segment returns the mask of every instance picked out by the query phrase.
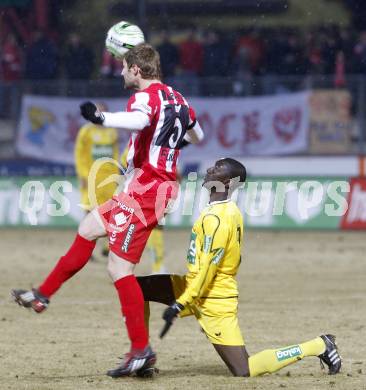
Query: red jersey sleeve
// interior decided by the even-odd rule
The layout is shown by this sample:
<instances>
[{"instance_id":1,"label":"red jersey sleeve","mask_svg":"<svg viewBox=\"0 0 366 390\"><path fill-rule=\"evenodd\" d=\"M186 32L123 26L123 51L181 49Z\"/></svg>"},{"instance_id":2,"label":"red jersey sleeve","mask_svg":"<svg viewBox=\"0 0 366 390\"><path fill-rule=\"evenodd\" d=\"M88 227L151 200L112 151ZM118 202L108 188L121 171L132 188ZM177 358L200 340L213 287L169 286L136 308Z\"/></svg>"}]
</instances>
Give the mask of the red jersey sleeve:
<instances>
[{"instance_id":1,"label":"red jersey sleeve","mask_svg":"<svg viewBox=\"0 0 366 390\"><path fill-rule=\"evenodd\" d=\"M149 116L150 124L156 112L156 103L154 100L152 95L146 92L136 92L129 100L127 106L127 111L130 112L139 111Z\"/></svg>"}]
</instances>

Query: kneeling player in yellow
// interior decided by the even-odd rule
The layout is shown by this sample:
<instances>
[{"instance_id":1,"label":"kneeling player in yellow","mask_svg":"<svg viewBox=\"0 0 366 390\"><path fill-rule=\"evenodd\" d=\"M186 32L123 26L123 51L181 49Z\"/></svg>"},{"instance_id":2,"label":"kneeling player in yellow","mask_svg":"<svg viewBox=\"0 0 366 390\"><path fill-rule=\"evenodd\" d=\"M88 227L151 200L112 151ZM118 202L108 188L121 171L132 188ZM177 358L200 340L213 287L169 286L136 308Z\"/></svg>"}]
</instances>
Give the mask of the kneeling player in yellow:
<instances>
[{"instance_id":1,"label":"kneeling player in yellow","mask_svg":"<svg viewBox=\"0 0 366 390\"><path fill-rule=\"evenodd\" d=\"M162 338L177 316L194 315L208 338L234 376L255 376L274 372L307 356L318 356L329 368L329 374L337 374L342 366L335 342L335 337L331 335L323 335L306 342L281 348L266 350L249 357L238 324L237 312L238 298L237 282L235 278L241 260L240 256L243 233L242 215L234 202L230 200L231 193L237 186L238 182L243 183L246 178L246 171L244 166L236 160L225 158L216 162L214 167L208 169L203 185L210 190L210 202L193 226L190 245L187 256L188 272L185 276L171 275L154 275L138 278L146 301L155 301L169 305L162 316L166 323L161 335Z\"/></svg>"}]
</instances>

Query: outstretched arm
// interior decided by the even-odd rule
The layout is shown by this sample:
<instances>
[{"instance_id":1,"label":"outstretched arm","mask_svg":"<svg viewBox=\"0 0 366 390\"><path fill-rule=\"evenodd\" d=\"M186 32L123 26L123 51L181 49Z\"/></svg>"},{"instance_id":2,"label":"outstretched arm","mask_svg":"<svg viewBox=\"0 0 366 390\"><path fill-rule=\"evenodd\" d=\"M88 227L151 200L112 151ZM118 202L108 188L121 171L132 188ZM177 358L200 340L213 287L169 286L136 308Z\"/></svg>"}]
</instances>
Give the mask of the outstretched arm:
<instances>
[{"instance_id":1,"label":"outstretched arm","mask_svg":"<svg viewBox=\"0 0 366 390\"><path fill-rule=\"evenodd\" d=\"M89 101L84 103L80 105L81 114L85 119L90 121L95 124L102 125L108 127L114 127L132 131L137 131L141 130L150 124L150 119L148 115L144 112L138 110L130 112L118 112L114 113L106 112L100 112L95 104Z\"/></svg>"},{"instance_id":2,"label":"outstretched arm","mask_svg":"<svg viewBox=\"0 0 366 390\"><path fill-rule=\"evenodd\" d=\"M132 131L138 131L143 129L147 126L150 125L150 121L149 117L145 113L137 111L131 112L115 112L117 113L103 112L101 113L104 117L103 125L107 127L114 127Z\"/></svg>"}]
</instances>

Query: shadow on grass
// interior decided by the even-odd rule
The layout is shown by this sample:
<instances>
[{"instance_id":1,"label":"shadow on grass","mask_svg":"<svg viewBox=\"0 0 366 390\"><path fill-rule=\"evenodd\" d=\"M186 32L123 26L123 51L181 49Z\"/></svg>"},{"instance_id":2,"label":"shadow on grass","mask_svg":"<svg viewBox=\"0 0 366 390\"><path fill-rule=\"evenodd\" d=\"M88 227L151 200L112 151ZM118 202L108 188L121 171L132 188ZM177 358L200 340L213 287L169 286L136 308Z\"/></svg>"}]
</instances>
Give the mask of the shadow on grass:
<instances>
[{"instance_id":1,"label":"shadow on grass","mask_svg":"<svg viewBox=\"0 0 366 390\"><path fill-rule=\"evenodd\" d=\"M206 366L198 367L188 366L177 369L168 369L170 368L159 369L159 372L155 375L158 377L169 377L174 378L181 377L208 376L226 376L231 377L229 370L224 367L222 367L215 365L210 365ZM33 381L38 379L47 380L62 380L69 379L104 378L102 377L109 378L105 373L73 375L25 375L19 376L19 379L27 380L31 380ZM130 377L128 378L141 379L134 377Z\"/></svg>"},{"instance_id":2,"label":"shadow on grass","mask_svg":"<svg viewBox=\"0 0 366 390\"><path fill-rule=\"evenodd\" d=\"M160 369L159 376L164 376L168 377L170 376L175 377L200 376L204 375L211 376L227 376L232 377L231 373L226 367L217 365L208 365L196 366L188 365L178 369L177 368L171 369L168 368Z\"/></svg>"}]
</instances>

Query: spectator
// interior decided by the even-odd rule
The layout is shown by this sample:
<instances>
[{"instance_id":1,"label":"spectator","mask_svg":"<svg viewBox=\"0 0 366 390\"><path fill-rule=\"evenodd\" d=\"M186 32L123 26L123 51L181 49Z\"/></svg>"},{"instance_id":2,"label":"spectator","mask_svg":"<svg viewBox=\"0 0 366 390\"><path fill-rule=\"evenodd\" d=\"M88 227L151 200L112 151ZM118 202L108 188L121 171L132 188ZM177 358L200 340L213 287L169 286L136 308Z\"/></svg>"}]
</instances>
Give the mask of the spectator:
<instances>
[{"instance_id":1,"label":"spectator","mask_svg":"<svg viewBox=\"0 0 366 390\"><path fill-rule=\"evenodd\" d=\"M179 61L181 72L180 78L183 86L185 94L192 95L199 95L199 83L198 76L202 74L203 68L203 47L201 43L197 39L194 30L190 30L188 34L187 39L182 42L179 47L179 55L180 61Z\"/></svg>"},{"instance_id":2,"label":"spectator","mask_svg":"<svg viewBox=\"0 0 366 390\"><path fill-rule=\"evenodd\" d=\"M206 36L205 43L203 49L203 55L204 71L205 77L219 76L223 76L227 75L228 70L229 52L230 47L221 37L217 32L213 31L209 31Z\"/></svg>"},{"instance_id":3,"label":"spectator","mask_svg":"<svg viewBox=\"0 0 366 390\"><path fill-rule=\"evenodd\" d=\"M105 78L111 78L120 77L121 75L122 67L122 63L121 61L116 59L112 54L105 49L104 48L102 58L102 62L100 70L101 75Z\"/></svg>"},{"instance_id":4,"label":"spectator","mask_svg":"<svg viewBox=\"0 0 366 390\"><path fill-rule=\"evenodd\" d=\"M261 71L262 77L262 93L267 94L265 95L276 93L280 87L281 83L281 79L279 77L282 71L281 69L284 58L286 54L287 44L287 36L281 31L269 31L265 40L265 56L262 67Z\"/></svg>"},{"instance_id":5,"label":"spectator","mask_svg":"<svg viewBox=\"0 0 366 390\"><path fill-rule=\"evenodd\" d=\"M336 36L335 36L330 33L326 34L325 35L325 40L323 41L322 48L322 56L324 63L324 73L329 75L334 73L337 53L341 48L340 42L339 41Z\"/></svg>"},{"instance_id":6,"label":"spectator","mask_svg":"<svg viewBox=\"0 0 366 390\"><path fill-rule=\"evenodd\" d=\"M252 91L251 84L252 86L252 76L250 58L249 50L245 46L241 46L237 52L232 63L232 71L230 72L233 78L233 91L235 95L250 95Z\"/></svg>"},{"instance_id":7,"label":"spectator","mask_svg":"<svg viewBox=\"0 0 366 390\"><path fill-rule=\"evenodd\" d=\"M5 81L16 81L20 79L22 75L22 58L21 51L16 40L14 35L9 34L5 40L2 47L1 56L1 79Z\"/></svg>"},{"instance_id":8,"label":"spectator","mask_svg":"<svg viewBox=\"0 0 366 390\"><path fill-rule=\"evenodd\" d=\"M306 36L306 43L305 54L308 64L308 73L313 74L323 74L323 53L318 39L316 39L317 33L315 32L309 32Z\"/></svg>"},{"instance_id":9,"label":"spectator","mask_svg":"<svg viewBox=\"0 0 366 390\"><path fill-rule=\"evenodd\" d=\"M348 73L354 73L353 68L353 53L355 38L353 35L352 31L348 28L344 28L340 30L341 50L344 54L345 67L345 71Z\"/></svg>"},{"instance_id":10,"label":"spectator","mask_svg":"<svg viewBox=\"0 0 366 390\"><path fill-rule=\"evenodd\" d=\"M340 88L345 87L346 83L345 74L345 57L343 52L339 50L336 57L335 70L334 85L336 88Z\"/></svg>"},{"instance_id":11,"label":"spectator","mask_svg":"<svg viewBox=\"0 0 366 390\"><path fill-rule=\"evenodd\" d=\"M188 34L187 39L182 42L179 47L180 61L180 65L181 69L184 74L197 76L201 74L203 69L203 47L201 43L197 39L194 30L190 30Z\"/></svg>"},{"instance_id":12,"label":"spectator","mask_svg":"<svg viewBox=\"0 0 366 390\"><path fill-rule=\"evenodd\" d=\"M280 65L279 69L281 74L286 75L301 75L306 73L305 61L304 56L304 49L297 34L292 33L288 37L283 49L283 56Z\"/></svg>"},{"instance_id":13,"label":"spectator","mask_svg":"<svg viewBox=\"0 0 366 390\"><path fill-rule=\"evenodd\" d=\"M162 68L162 72L165 79L173 76L176 74L176 70L178 63L178 50L176 46L170 41L169 33L164 30L161 34L161 42L158 46L157 49L160 55L161 64Z\"/></svg>"},{"instance_id":14,"label":"spectator","mask_svg":"<svg viewBox=\"0 0 366 390\"><path fill-rule=\"evenodd\" d=\"M64 60L66 75L68 79L78 80L85 79L90 79L93 70L94 64L94 56L91 50L87 46L82 43L79 34L74 33L69 36L69 43L66 49Z\"/></svg>"},{"instance_id":15,"label":"spectator","mask_svg":"<svg viewBox=\"0 0 366 390\"><path fill-rule=\"evenodd\" d=\"M365 74L366 72L366 31L364 31L360 33L359 39L357 43L354 47L354 69L355 73L361 73Z\"/></svg>"},{"instance_id":16,"label":"spectator","mask_svg":"<svg viewBox=\"0 0 366 390\"><path fill-rule=\"evenodd\" d=\"M34 36L33 42L26 52L26 70L25 74L26 78L33 80L49 79L53 79L57 77L58 69L58 54L56 46L41 31L37 31Z\"/></svg>"},{"instance_id":17,"label":"spectator","mask_svg":"<svg viewBox=\"0 0 366 390\"><path fill-rule=\"evenodd\" d=\"M1 51L0 75L0 116L5 117L10 114L12 117L16 117L16 112L18 105L18 90L17 85L13 82L20 80L22 75L22 57L20 49L14 35L9 34L3 43Z\"/></svg>"},{"instance_id":18,"label":"spectator","mask_svg":"<svg viewBox=\"0 0 366 390\"><path fill-rule=\"evenodd\" d=\"M258 74L264 59L264 43L260 36L259 32L255 30L252 31L244 32L237 42L237 52L242 51L243 48L247 52L252 74Z\"/></svg>"}]
</instances>

